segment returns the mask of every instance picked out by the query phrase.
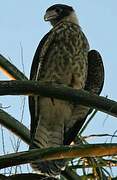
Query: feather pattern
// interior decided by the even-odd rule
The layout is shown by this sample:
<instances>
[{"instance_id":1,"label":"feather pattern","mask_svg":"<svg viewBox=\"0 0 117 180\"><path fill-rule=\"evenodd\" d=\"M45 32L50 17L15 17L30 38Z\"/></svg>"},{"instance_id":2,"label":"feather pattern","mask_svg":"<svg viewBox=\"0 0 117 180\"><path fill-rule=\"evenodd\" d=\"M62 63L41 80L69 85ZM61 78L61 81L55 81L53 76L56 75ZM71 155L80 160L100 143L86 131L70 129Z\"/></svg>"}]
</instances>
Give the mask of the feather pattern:
<instances>
[{"instance_id":1,"label":"feather pattern","mask_svg":"<svg viewBox=\"0 0 117 180\"><path fill-rule=\"evenodd\" d=\"M91 92L98 94L101 92L103 86L104 78L104 70L102 60L100 54L96 51L89 51L89 45L88 41L77 22L78 22L72 8L68 6L64 5L56 5L49 8L54 16L57 15L57 11L52 11L57 7L61 7L66 9L66 12L62 13L66 16L60 22L56 23L50 32L45 35L39 44L35 53L31 69L30 80L40 81L46 83L52 83L61 84L65 86L69 86L76 89L85 89ZM60 100L43 97L36 96L32 97L30 95L29 100L29 106L31 117L31 142L30 149L35 147L42 148L60 146L64 145L69 144L73 141L86 119L91 110L87 107ZM46 174L50 176L55 176L59 174L64 168L66 164L66 160L42 161L37 160L32 163L32 167L38 170L42 173ZM69 10L72 11L71 16L68 16ZM47 13L46 18L51 18L49 11L49 17ZM58 21L56 20L52 20L52 24ZM98 72L98 71L100 71L100 76ZM96 80L99 78L99 81ZM92 60L96 59L96 61Z\"/></svg>"},{"instance_id":2,"label":"feather pattern","mask_svg":"<svg viewBox=\"0 0 117 180\"><path fill-rule=\"evenodd\" d=\"M89 46L88 42L84 34L79 26L70 22L61 22L56 26L52 29L46 37L44 42L39 52L38 57L38 65L40 67L38 72L38 68L33 72L34 76L30 78L47 83L55 83L62 84L66 86L70 86L77 89L84 88L87 75L88 62L87 62ZM35 110L35 114L36 126L31 128L31 134L34 134L33 137L32 143L41 148L47 147L51 147L63 145L64 137L64 131L68 131L69 128L72 127L76 120L75 117L73 120L73 113L77 116L84 116L84 112L79 111L79 115L74 113L74 108L73 104L66 102L54 99L53 101L49 98L35 96L34 101ZM55 174L59 172L62 167L64 167L64 163L60 160L49 163L45 162L38 163L38 167L42 172L46 172L50 174L50 171L54 172ZM59 171L57 167L60 167ZM55 166L57 170L55 171ZM33 122L32 126L35 123Z\"/></svg>"}]
</instances>

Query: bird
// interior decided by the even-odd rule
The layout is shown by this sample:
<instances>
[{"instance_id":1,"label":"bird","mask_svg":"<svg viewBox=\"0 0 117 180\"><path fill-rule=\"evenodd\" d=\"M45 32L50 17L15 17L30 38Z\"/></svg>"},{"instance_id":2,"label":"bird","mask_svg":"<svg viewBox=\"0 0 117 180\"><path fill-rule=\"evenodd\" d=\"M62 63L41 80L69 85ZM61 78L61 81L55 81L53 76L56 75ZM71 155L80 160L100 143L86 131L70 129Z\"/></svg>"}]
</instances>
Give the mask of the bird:
<instances>
[{"instance_id":1,"label":"bird","mask_svg":"<svg viewBox=\"0 0 117 180\"><path fill-rule=\"evenodd\" d=\"M50 84L57 84L62 85L66 87L71 87L74 89L84 89L92 92L98 94L101 92L103 86L104 80L104 70L102 60L100 54L95 50L90 51L89 43L79 24L79 21L73 7L63 4L55 4L48 8L45 13L44 18L45 21L49 21L52 25L52 29L43 37L38 46L35 53L32 64L31 69L30 76L30 80L32 80ZM61 100L58 100L54 98L45 97L34 95L36 96L29 96L29 107L31 118L31 127L30 132L31 140L30 149L36 148L58 147L70 144L74 139L91 111L90 107L86 107L79 104L77 105L74 103ZM39 161L38 159L31 163L31 166L42 173L51 177L54 177L60 174L67 164L65 160ZM98 83L94 78L99 76L98 69L100 72L100 78ZM96 63L98 64L96 67Z\"/></svg>"}]
</instances>

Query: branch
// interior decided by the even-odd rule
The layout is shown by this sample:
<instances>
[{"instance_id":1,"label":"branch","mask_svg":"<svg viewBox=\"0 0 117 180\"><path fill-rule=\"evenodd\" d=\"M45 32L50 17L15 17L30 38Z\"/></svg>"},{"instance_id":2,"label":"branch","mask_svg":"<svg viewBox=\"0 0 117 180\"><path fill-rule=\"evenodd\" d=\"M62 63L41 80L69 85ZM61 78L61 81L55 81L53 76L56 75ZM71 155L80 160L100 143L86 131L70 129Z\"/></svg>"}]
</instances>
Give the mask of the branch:
<instances>
[{"instance_id":1,"label":"branch","mask_svg":"<svg viewBox=\"0 0 117 180\"><path fill-rule=\"evenodd\" d=\"M0 159L0 168L4 168L21 164L29 163L32 161L37 160L37 158L41 160L39 161L46 160L64 159L68 159L80 157L93 157L97 156L98 157L103 156L116 155L117 153L117 143L113 144L93 144L89 145L89 144L84 145L72 146L68 146L49 148L39 149L35 149L28 151L14 153L7 155L1 156Z\"/></svg>"},{"instance_id":2,"label":"branch","mask_svg":"<svg viewBox=\"0 0 117 180\"><path fill-rule=\"evenodd\" d=\"M66 176L67 180L81 180L80 176L77 174L76 173L72 168L67 166L64 171L61 171L61 173L65 178Z\"/></svg>"},{"instance_id":3,"label":"branch","mask_svg":"<svg viewBox=\"0 0 117 180\"><path fill-rule=\"evenodd\" d=\"M1 124L12 132L16 135L20 137L22 140L28 144L30 144L30 132L28 128L26 127L21 123L13 117L4 111L5 110L0 109L0 124ZM7 76L8 77L15 80L28 80L28 78L15 66L11 63L10 64L9 60L4 57L5 56L0 55L0 70L2 70Z\"/></svg>"},{"instance_id":4,"label":"branch","mask_svg":"<svg viewBox=\"0 0 117 180\"><path fill-rule=\"evenodd\" d=\"M100 162L98 158L98 164L97 162L96 167L117 167L117 161L109 159L110 160L102 159L101 157L102 162L101 160ZM85 164L79 165L81 164L73 165L68 166L71 167L73 169L79 169L88 168L92 168L92 165L87 163L88 164L83 165Z\"/></svg>"},{"instance_id":5,"label":"branch","mask_svg":"<svg viewBox=\"0 0 117 180\"><path fill-rule=\"evenodd\" d=\"M39 95L43 96L48 97L59 99L66 101L75 102L73 103L79 104L97 109L101 111L111 115L117 117L117 102L114 101L101 96L95 95L86 91L82 90L78 90L60 85L55 85L48 83L45 84L40 82L41 83L34 81L0 81L0 95Z\"/></svg>"},{"instance_id":6,"label":"branch","mask_svg":"<svg viewBox=\"0 0 117 180\"><path fill-rule=\"evenodd\" d=\"M7 75L7 77L9 77L11 79L23 80L27 80L27 77L25 76L24 75L21 71L17 70L19 69L17 68L4 57L5 56L0 55L0 71L1 69L3 73Z\"/></svg>"},{"instance_id":7,"label":"branch","mask_svg":"<svg viewBox=\"0 0 117 180\"><path fill-rule=\"evenodd\" d=\"M26 179L31 180L45 180L43 179L52 180L56 180L56 178L51 177L47 177L46 175L46 177L43 175L31 173L24 173L20 174L16 174L9 176L5 176L0 174L0 180L22 180Z\"/></svg>"},{"instance_id":8,"label":"branch","mask_svg":"<svg viewBox=\"0 0 117 180\"><path fill-rule=\"evenodd\" d=\"M4 111L0 109L0 124L1 124L11 131L16 135L18 136L24 141L28 144L30 144L30 133L28 128L26 127L21 123L13 117Z\"/></svg>"}]
</instances>

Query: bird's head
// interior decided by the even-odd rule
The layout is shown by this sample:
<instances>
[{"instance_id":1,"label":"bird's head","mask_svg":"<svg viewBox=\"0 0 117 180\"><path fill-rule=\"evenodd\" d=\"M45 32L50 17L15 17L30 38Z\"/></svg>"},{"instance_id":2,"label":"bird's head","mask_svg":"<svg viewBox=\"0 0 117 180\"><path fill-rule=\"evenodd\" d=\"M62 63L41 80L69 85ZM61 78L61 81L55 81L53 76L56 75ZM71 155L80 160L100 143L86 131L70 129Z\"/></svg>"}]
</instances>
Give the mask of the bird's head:
<instances>
[{"instance_id":1,"label":"bird's head","mask_svg":"<svg viewBox=\"0 0 117 180\"><path fill-rule=\"evenodd\" d=\"M75 13L74 9L70 6L61 4L56 4L52 6L47 9L45 14L44 19L46 21L50 21L50 23L54 26L58 23L63 20L68 21L73 23L78 24L78 21L76 16Z\"/></svg>"}]
</instances>

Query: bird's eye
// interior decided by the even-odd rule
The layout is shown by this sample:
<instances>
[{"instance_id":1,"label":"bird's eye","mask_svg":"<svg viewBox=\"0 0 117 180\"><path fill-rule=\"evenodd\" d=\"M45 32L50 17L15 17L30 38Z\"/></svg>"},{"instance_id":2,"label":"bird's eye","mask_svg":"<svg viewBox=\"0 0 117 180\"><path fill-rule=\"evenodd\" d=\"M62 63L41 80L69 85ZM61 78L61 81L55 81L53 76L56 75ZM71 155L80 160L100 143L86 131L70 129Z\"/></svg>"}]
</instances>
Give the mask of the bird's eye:
<instances>
[{"instance_id":1,"label":"bird's eye","mask_svg":"<svg viewBox=\"0 0 117 180\"><path fill-rule=\"evenodd\" d=\"M56 8L56 12L60 14L62 11L62 9L60 8Z\"/></svg>"}]
</instances>

